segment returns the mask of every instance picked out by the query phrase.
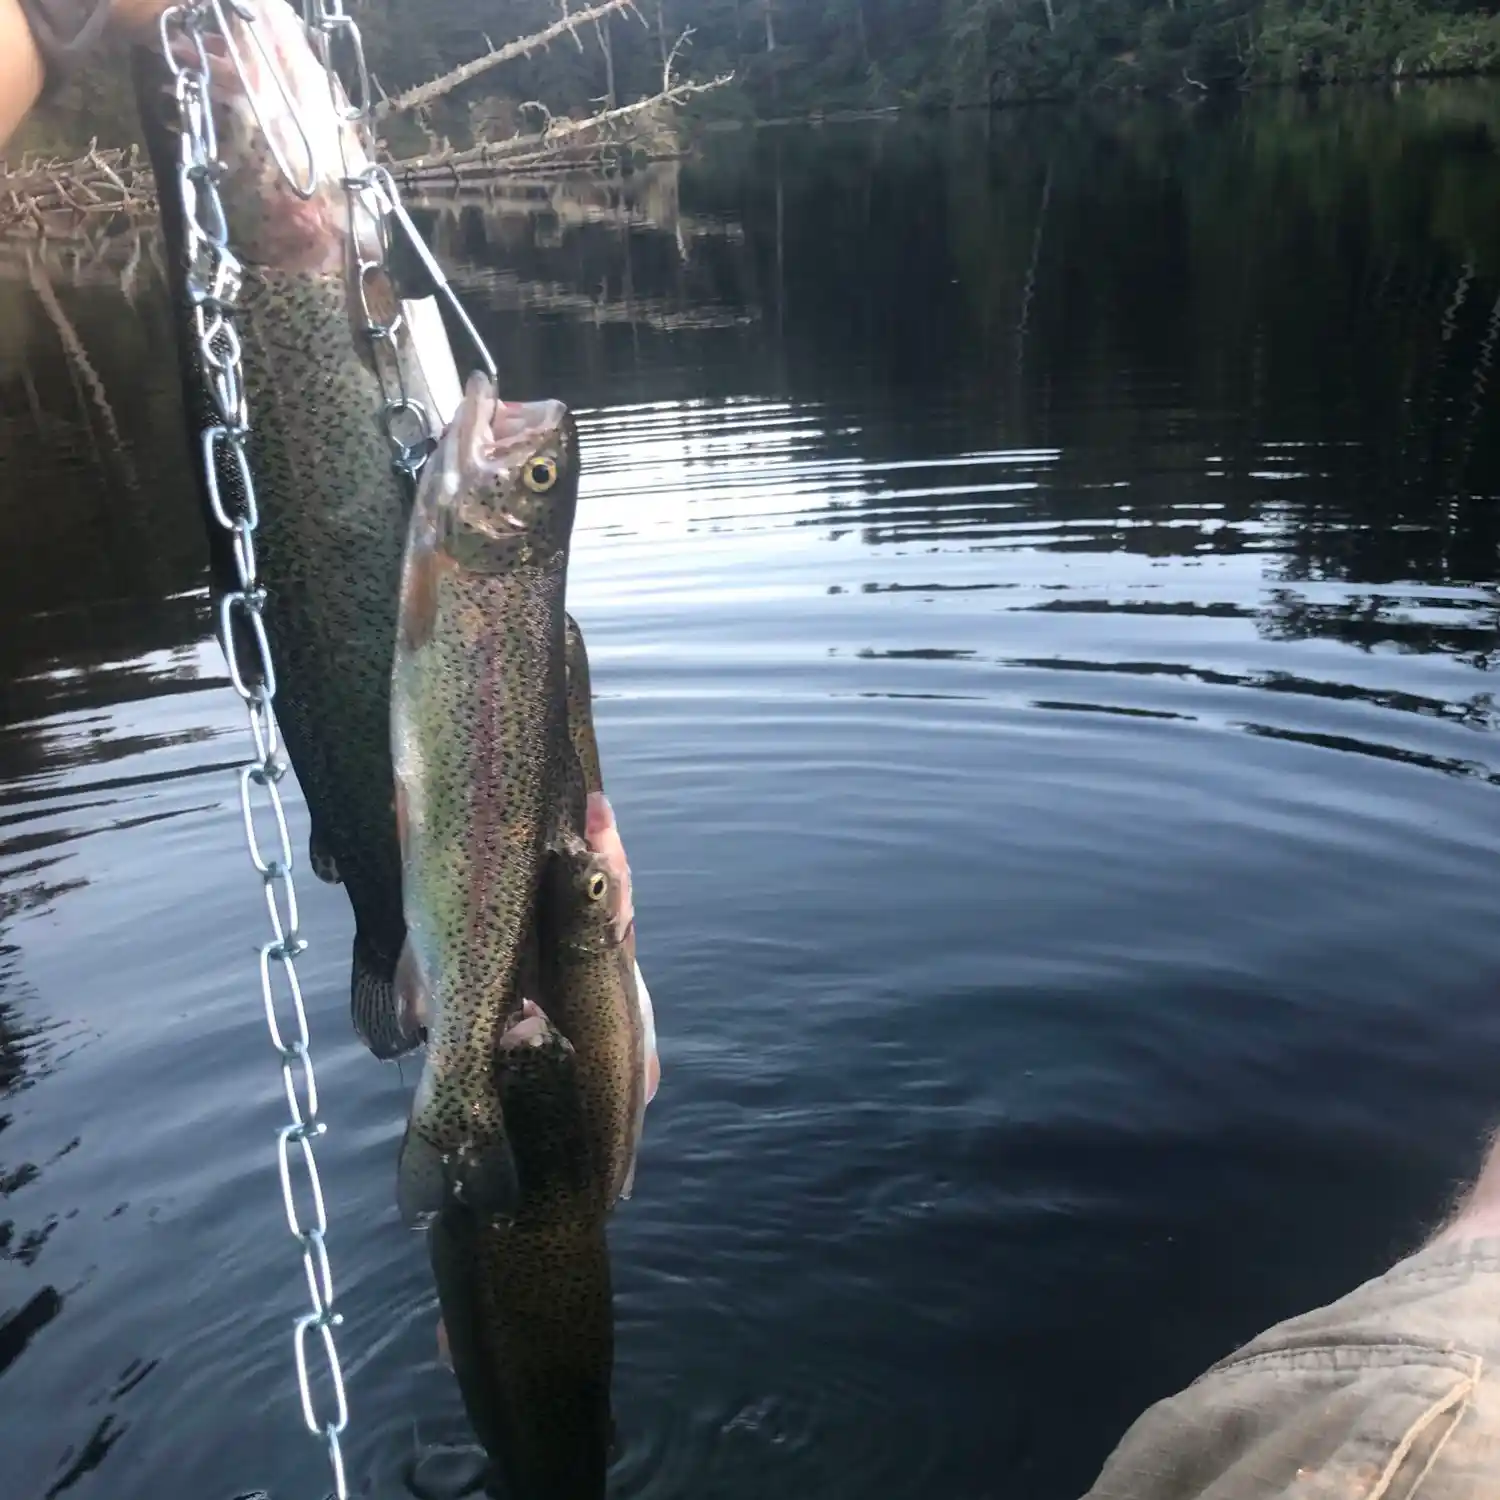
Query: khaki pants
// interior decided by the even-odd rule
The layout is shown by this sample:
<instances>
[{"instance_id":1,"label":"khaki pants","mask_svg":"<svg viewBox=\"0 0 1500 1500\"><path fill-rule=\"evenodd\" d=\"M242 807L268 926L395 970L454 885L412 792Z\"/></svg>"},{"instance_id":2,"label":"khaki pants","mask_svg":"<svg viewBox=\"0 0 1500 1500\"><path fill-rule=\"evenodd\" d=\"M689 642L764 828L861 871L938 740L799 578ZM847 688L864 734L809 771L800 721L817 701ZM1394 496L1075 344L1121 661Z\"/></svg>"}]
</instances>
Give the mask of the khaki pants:
<instances>
[{"instance_id":1,"label":"khaki pants","mask_svg":"<svg viewBox=\"0 0 1500 1500\"><path fill-rule=\"evenodd\" d=\"M1331 1305L1280 1324L1207 1372L1189 1388L1149 1409L1127 1433L1085 1500L1463 1500L1500 1500L1500 1239L1480 1239L1425 1249Z\"/></svg>"}]
</instances>

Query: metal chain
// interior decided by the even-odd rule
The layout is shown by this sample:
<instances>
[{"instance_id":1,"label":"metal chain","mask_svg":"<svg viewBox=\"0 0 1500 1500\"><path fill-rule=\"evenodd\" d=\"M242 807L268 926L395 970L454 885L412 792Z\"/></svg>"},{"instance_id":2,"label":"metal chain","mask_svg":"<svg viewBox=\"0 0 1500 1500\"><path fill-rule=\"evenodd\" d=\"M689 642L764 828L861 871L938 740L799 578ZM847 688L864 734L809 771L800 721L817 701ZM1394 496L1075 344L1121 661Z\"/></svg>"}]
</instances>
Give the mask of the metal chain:
<instances>
[{"instance_id":1,"label":"metal chain","mask_svg":"<svg viewBox=\"0 0 1500 1500\"><path fill-rule=\"evenodd\" d=\"M267 1027L278 1056L291 1123L277 1133L279 1173L287 1224L300 1245L311 1310L294 1322L294 1359L304 1421L326 1443L337 1500L349 1497L340 1438L348 1426L348 1407L334 1330L340 1325L327 1246L328 1219L313 1143L322 1133L307 1016L295 962L308 946L300 933L289 832L279 785L286 772L273 707L276 683L264 621L266 594L258 576L254 540L259 517L246 450L250 424L233 313L243 269L231 250L218 181L222 174L211 108L210 71L205 40L211 21L222 36L281 173L298 197L310 197L319 178L312 137L272 56L254 32L255 9L243 0L184 0L161 15L159 40L174 81L181 126L178 182L186 239L186 289L206 387L219 420L202 434L202 457L210 510L229 535L239 586L221 599L218 626L233 688L246 706L255 754L239 772L241 814L251 861L261 878L273 939L260 947L259 974ZM353 274L382 395L381 424L398 471L414 481L437 436L432 415L408 392L398 340L404 324L399 303L384 317L376 315L369 296L378 279L393 288L387 273L394 225L403 233L469 339L480 366L496 380L492 357L405 209L389 169L377 165L371 120L371 87L359 28L341 0L303 0L303 18L320 51L335 112L357 135L365 159L357 171L348 159L345 132L339 131L341 182L348 196L352 244L379 246L374 258L357 249ZM224 13L226 3L247 27L306 151L308 181L300 183L266 123ZM321 1417L314 1402L307 1344L315 1334L322 1351L335 1410ZM269 859L261 848L256 801L269 811L276 841ZM345 46L358 97L349 100L339 76L335 52ZM311 1225L300 1218L293 1178L299 1175L312 1204ZM231 474L238 502L231 514L220 489L219 474ZM279 1018L290 1002L292 1036L287 1041ZM238 653L248 637L252 671L247 675ZM374 236L356 232L363 213ZM276 975L285 994L278 1003Z\"/></svg>"},{"instance_id":2,"label":"metal chain","mask_svg":"<svg viewBox=\"0 0 1500 1500\"><path fill-rule=\"evenodd\" d=\"M246 707L255 755L239 769L239 801L250 859L260 877L273 938L259 948L259 977L267 1026L280 1063L290 1122L277 1132L279 1174L287 1225L300 1246L311 1311L296 1319L293 1332L294 1358L303 1416L309 1431L325 1440L333 1476L335 1500L349 1500L340 1439L348 1424L348 1407L334 1330L340 1325L326 1240L329 1223L313 1143L323 1133L307 1016L295 961L305 951L293 878L293 856L280 784L286 772L274 710L276 681L264 623L266 592L258 576L255 543L259 512L245 447L250 425L237 335L232 317L243 269L231 250L218 180L222 174L211 108L209 59L205 41L210 19L224 20L217 0L189 0L162 13L159 32L163 55L173 76L181 129L177 180L185 229L186 291L205 382L218 421L202 433L202 457L209 507L217 523L229 533L238 585L220 601L218 627L233 689ZM308 1341L320 1347L334 1410L320 1414L313 1398ZM236 504L230 509L220 488L220 472L233 475ZM298 1214L296 1177L311 1205L310 1224ZM268 813L273 832L269 856L261 844Z\"/></svg>"},{"instance_id":3,"label":"metal chain","mask_svg":"<svg viewBox=\"0 0 1500 1500\"><path fill-rule=\"evenodd\" d=\"M487 348L405 209L390 171L377 163L371 111L372 88L359 27L342 0L303 0L304 22L317 38L335 110L356 136L364 162L350 163L346 131L338 132L341 178L350 209L350 232L356 249L355 286L383 400L381 422L398 470L414 480L439 434L433 416L407 389L399 341L405 318L397 303L381 316L371 307L371 291L377 286L394 287L389 271L393 224L404 234L438 292L450 305L491 381L497 374ZM345 48L347 69L355 81L355 98L348 97L338 72L339 47ZM379 252L371 258L361 248L373 242ZM361 220L372 233L361 233Z\"/></svg>"}]
</instances>

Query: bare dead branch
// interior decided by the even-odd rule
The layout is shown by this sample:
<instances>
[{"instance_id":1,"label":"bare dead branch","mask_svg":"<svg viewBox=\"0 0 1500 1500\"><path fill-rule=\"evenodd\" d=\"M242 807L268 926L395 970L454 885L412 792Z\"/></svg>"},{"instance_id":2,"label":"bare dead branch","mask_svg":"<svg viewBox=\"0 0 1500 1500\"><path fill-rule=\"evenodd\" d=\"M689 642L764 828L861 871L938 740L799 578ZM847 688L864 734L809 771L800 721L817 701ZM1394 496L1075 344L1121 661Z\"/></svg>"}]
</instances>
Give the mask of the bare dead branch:
<instances>
[{"instance_id":1,"label":"bare dead branch","mask_svg":"<svg viewBox=\"0 0 1500 1500\"><path fill-rule=\"evenodd\" d=\"M441 97L460 85L499 64L546 46L562 34L573 33L576 42L576 27L616 11L632 7L632 0L601 0L590 8L575 14L564 11L560 19L541 31L508 43L392 99L385 99L376 105L374 112L377 119L412 109Z\"/></svg>"},{"instance_id":2,"label":"bare dead branch","mask_svg":"<svg viewBox=\"0 0 1500 1500\"><path fill-rule=\"evenodd\" d=\"M52 230L66 235L75 232L91 215L146 212L154 205L154 183L147 167L134 151L102 150L94 143L87 154L72 162L39 158L23 158L14 168L0 161L0 233L44 234Z\"/></svg>"},{"instance_id":3,"label":"bare dead branch","mask_svg":"<svg viewBox=\"0 0 1500 1500\"><path fill-rule=\"evenodd\" d=\"M646 111L662 106L679 104L688 98L725 85L732 79L733 74L725 74L704 83L679 83L652 96L628 104L605 110L581 120L552 119L545 134L550 144L554 144L586 132L605 129ZM542 136L530 138L511 138L518 143L541 142ZM513 142L500 142L493 149L501 154Z\"/></svg>"},{"instance_id":4,"label":"bare dead branch","mask_svg":"<svg viewBox=\"0 0 1500 1500\"><path fill-rule=\"evenodd\" d=\"M731 81L732 73L701 83L672 81L672 68L691 38L692 28L685 29L670 52L660 92L625 105L601 105L579 120L556 115L539 99L518 106L528 124L509 138L459 150L432 124L427 100L405 96L390 106L409 110L426 140L420 156L389 161L395 173L409 180L485 181L516 173L614 164L621 150L635 145L656 159L677 154L675 131L667 120L673 107ZM85 155L70 161L50 156L25 156L18 162L0 161L0 247L49 246L62 255L70 245L93 244L96 230L107 236L152 225L156 209L156 187L147 157L134 146L128 150L101 148L94 142ZM602 9L636 8L627 0L608 0L608 5L565 14L570 25L588 24ZM429 84L427 99L437 97Z\"/></svg>"},{"instance_id":5,"label":"bare dead branch","mask_svg":"<svg viewBox=\"0 0 1500 1500\"><path fill-rule=\"evenodd\" d=\"M553 116L534 101L528 107L542 108L547 120L541 132L518 134L497 142L487 142L472 148L393 162L393 170L411 180L437 174L448 175L473 167L501 173L539 165L597 137L597 145L617 145L622 138L617 128L650 111L678 105L687 99L727 84L734 75L726 74L702 83L679 83L655 95L578 120Z\"/></svg>"},{"instance_id":6,"label":"bare dead branch","mask_svg":"<svg viewBox=\"0 0 1500 1500\"><path fill-rule=\"evenodd\" d=\"M128 190L122 180L112 169L107 162L101 159L95 146L91 144L88 156L89 162L117 188L122 195L128 195Z\"/></svg>"},{"instance_id":7,"label":"bare dead branch","mask_svg":"<svg viewBox=\"0 0 1500 1500\"><path fill-rule=\"evenodd\" d=\"M662 87L663 91L670 89L673 66L680 52L695 32L696 28L689 26L684 28L682 32L676 40L667 56L663 62L663 76Z\"/></svg>"}]
</instances>

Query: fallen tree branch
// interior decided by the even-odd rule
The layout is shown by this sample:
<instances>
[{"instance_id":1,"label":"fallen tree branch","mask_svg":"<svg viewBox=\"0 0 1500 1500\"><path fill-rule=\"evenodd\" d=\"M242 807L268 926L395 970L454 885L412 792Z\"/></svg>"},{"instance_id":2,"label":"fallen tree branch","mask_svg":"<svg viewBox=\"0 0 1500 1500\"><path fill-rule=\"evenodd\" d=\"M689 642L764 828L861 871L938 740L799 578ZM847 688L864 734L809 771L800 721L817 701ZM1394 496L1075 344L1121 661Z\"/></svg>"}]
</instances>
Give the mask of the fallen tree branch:
<instances>
[{"instance_id":1,"label":"fallen tree branch","mask_svg":"<svg viewBox=\"0 0 1500 1500\"><path fill-rule=\"evenodd\" d=\"M663 61L662 82L662 89L665 91L671 88L672 69L678 55L694 33L696 28L688 25L681 33L674 43L669 53Z\"/></svg>"},{"instance_id":2,"label":"fallen tree branch","mask_svg":"<svg viewBox=\"0 0 1500 1500\"><path fill-rule=\"evenodd\" d=\"M92 216L122 213L133 216L154 207L154 185L146 158L135 150L101 150L92 142L87 154L74 161L25 157L14 167L0 161L0 232L69 232L70 227L79 227Z\"/></svg>"},{"instance_id":3,"label":"fallen tree branch","mask_svg":"<svg viewBox=\"0 0 1500 1500\"><path fill-rule=\"evenodd\" d=\"M465 82L504 62L546 46L564 33L576 33L576 27L615 11L633 7L633 0L602 0L589 9L575 13L565 12L559 20L538 33L510 42L398 96L381 100L373 109L377 121L393 113L405 112L439 98Z\"/></svg>"},{"instance_id":4,"label":"fallen tree branch","mask_svg":"<svg viewBox=\"0 0 1500 1500\"><path fill-rule=\"evenodd\" d=\"M554 120L542 135L533 139L554 143L583 132L611 126L642 112L663 105L675 105L690 97L705 93L728 84L734 75L728 72L704 83L677 83L653 96L602 112L582 120ZM497 152L513 144L509 141L495 144Z\"/></svg>"},{"instance_id":5,"label":"fallen tree branch","mask_svg":"<svg viewBox=\"0 0 1500 1500\"><path fill-rule=\"evenodd\" d=\"M498 142L484 142L471 148L392 162L392 170L409 179L438 175L460 176L466 168L510 172L565 153L571 146L592 133L608 134L622 123L649 110L679 104L688 98L721 87L730 82L734 74L725 74L703 83L678 83L657 94L626 105L608 109L581 120L549 116L542 132L513 136Z\"/></svg>"},{"instance_id":6,"label":"fallen tree branch","mask_svg":"<svg viewBox=\"0 0 1500 1500\"><path fill-rule=\"evenodd\" d=\"M408 94L392 106L412 109L428 140L423 154L388 160L395 175L409 182L470 182L528 171L613 166L633 146L651 160L679 155L677 137L667 118L672 107L731 82L732 72L704 82L670 82L670 68L690 33L685 31L669 54L663 89L655 95L576 119L553 115L541 101L526 101L518 107L541 118L541 129L457 150L427 122L426 105ZM108 151L91 142L87 154L76 159L24 158L13 167L0 160L0 241L59 242L89 239L96 225L108 232L152 221L156 210L156 187L146 155L135 148ZM593 14L581 11L568 18L575 25ZM623 8L630 0L609 0L612 8Z\"/></svg>"}]
</instances>

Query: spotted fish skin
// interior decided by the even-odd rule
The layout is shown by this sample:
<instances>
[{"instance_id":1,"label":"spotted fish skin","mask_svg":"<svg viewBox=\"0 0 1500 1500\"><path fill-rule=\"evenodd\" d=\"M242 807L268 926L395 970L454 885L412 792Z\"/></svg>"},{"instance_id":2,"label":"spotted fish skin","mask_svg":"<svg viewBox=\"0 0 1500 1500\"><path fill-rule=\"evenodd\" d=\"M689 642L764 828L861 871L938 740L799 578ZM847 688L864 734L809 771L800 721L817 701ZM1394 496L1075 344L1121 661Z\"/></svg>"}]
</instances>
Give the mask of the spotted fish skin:
<instances>
[{"instance_id":1,"label":"spotted fish skin","mask_svg":"<svg viewBox=\"0 0 1500 1500\"><path fill-rule=\"evenodd\" d=\"M455 1198L490 1223L513 1213L519 1186L495 1078L496 1049L523 1007L522 981L544 857L561 828L582 818L580 781L571 809L558 770L571 760L566 721L563 599L578 480L577 436L570 413L557 401L514 406L498 401L487 378L476 374L422 479L412 517L403 572L392 686L391 742L395 766L408 946L402 962L428 1020L428 1047L398 1165L398 1203L404 1221L419 1224Z\"/></svg>"},{"instance_id":2,"label":"spotted fish skin","mask_svg":"<svg viewBox=\"0 0 1500 1500\"><path fill-rule=\"evenodd\" d=\"M512 1500L603 1500L611 1437L610 1392L614 1346L611 1281L603 1207L583 1110L574 1048L543 1016L527 1015L507 1031L495 1064L495 1086L513 1139L518 1199L512 1220L502 1226L485 1221L460 1204L449 1204L429 1227L428 1245L452 1362L470 1420Z\"/></svg>"},{"instance_id":3,"label":"spotted fish skin","mask_svg":"<svg viewBox=\"0 0 1500 1500\"><path fill-rule=\"evenodd\" d=\"M646 1106L655 1095L660 1076L652 1002L638 963L631 873L612 809L604 793L601 759L594 725L590 666L583 631L570 615L566 621L568 732L582 773L586 795L585 839L565 840L549 873L550 893L541 905L543 988L549 1012L578 1050L580 1078L610 1202L631 1195Z\"/></svg>"},{"instance_id":4,"label":"spotted fish skin","mask_svg":"<svg viewBox=\"0 0 1500 1500\"><path fill-rule=\"evenodd\" d=\"M549 1014L578 1052L580 1092L590 1141L608 1205L630 1190L645 1098L644 1028L627 939L629 893L605 859L580 841L576 847L561 851L549 865L539 921L542 992Z\"/></svg>"},{"instance_id":5,"label":"spotted fish skin","mask_svg":"<svg viewBox=\"0 0 1500 1500\"><path fill-rule=\"evenodd\" d=\"M372 250L374 225L364 216L351 217L341 173L360 171L366 159L353 130L338 118L337 103L298 14L283 0L253 0L256 35L275 58L307 134L303 140L244 23L229 6L225 18L266 121L263 129L219 38L208 38L223 201L231 245L244 266L234 323L239 335L250 425L246 448L260 514L254 545L266 597L264 620L277 680L276 710L284 745L313 818L315 873L342 884L355 914L350 1009L355 1029L378 1056L396 1056L420 1038L401 1026L391 987L405 936L389 742L390 666L411 487L395 470L380 420L385 396L373 367L356 285L355 261ZM135 87L147 144L160 182L174 182L180 156L170 79L154 47L133 53ZM196 473L203 431L217 420L205 395L192 321L179 311L177 343ZM160 194L176 308L185 308L183 219L174 192ZM403 327L396 349L409 395L426 400L419 361ZM365 278L365 292L377 316L394 314L398 291L378 272ZM220 526L207 522L218 594L233 575ZM240 498L240 477L220 444L217 478L232 511ZM313 189L305 200L283 179L266 142L274 134L295 176Z\"/></svg>"},{"instance_id":6,"label":"spotted fish skin","mask_svg":"<svg viewBox=\"0 0 1500 1500\"><path fill-rule=\"evenodd\" d=\"M565 615L565 651L567 686L567 709L569 737L587 793L604 792L602 767L593 720L591 673L585 640L581 629L571 615Z\"/></svg>"},{"instance_id":7,"label":"spotted fish skin","mask_svg":"<svg viewBox=\"0 0 1500 1500\"><path fill-rule=\"evenodd\" d=\"M602 772L592 712L591 676L583 633L570 615L565 622L568 738L587 792L584 835L568 830L558 838L544 872L537 917L540 996L547 1013L577 1051L580 1094L606 1206L630 1195L654 1057L635 961L634 909L629 867L602 784Z\"/></svg>"}]
</instances>

